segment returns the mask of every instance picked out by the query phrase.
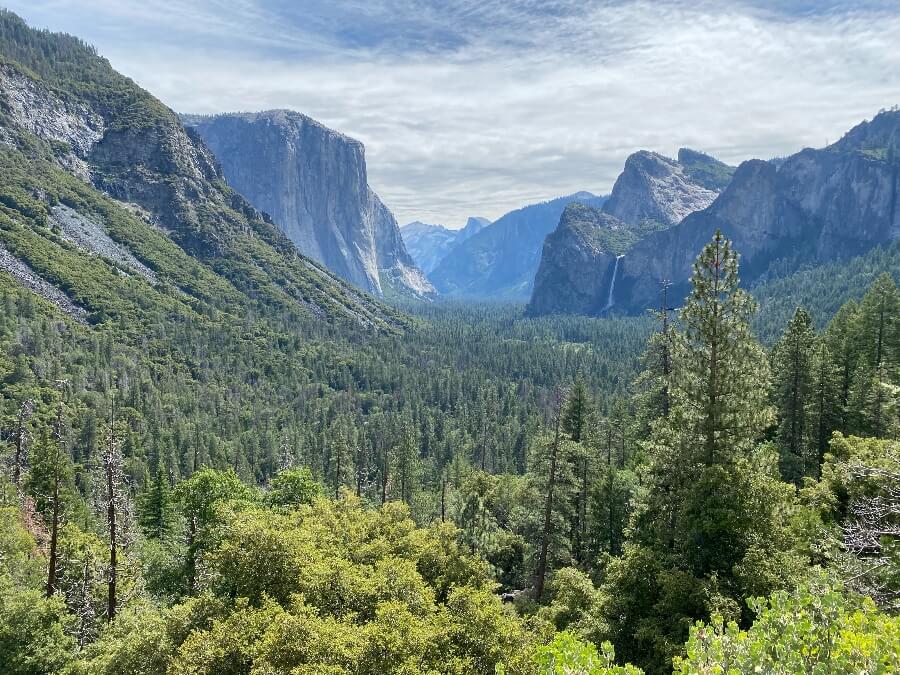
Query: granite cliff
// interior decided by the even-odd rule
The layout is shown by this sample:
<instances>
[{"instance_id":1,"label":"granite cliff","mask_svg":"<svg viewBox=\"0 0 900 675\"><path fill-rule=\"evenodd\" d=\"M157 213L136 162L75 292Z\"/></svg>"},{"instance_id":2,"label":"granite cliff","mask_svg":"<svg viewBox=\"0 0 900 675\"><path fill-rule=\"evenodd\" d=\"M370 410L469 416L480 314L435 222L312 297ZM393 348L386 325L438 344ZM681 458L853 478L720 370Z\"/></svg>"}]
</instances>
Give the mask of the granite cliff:
<instances>
[{"instance_id":1,"label":"granite cliff","mask_svg":"<svg viewBox=\"0 0 900 675\"><path fill-rule=\"evenodd\" d=\"M227 184L217 160L197 134L183 126L175 113L129 79L116 72L95 50L73 36L32 30L14 14L0 10L0 190L5 228L0 228L0 240L8 265L41 280L28 287L60 290L94 322L121 311L136 317L150 307L191 305L245 316L267 311L282 316L308 312L319 318L347 317L369 325L393 325L396 316L301 254L274 224ZM115 291L120 277L142 286L135 294L145 305ZM42 294L61 307L54 290ZM118 276L106 277L110 269Z\"/></svg>"},{"instance_id":2,"label":"granite cliff","mask_svg":"<svg viewBox=\"0 0 900 675\"><path fill-rule=\"evenodd\" d=\"M673 227L686 216L710 205L731 177L734 169L707 155L688 149L680 149L677 161L649 151L639 151L629 156L609 198L600 209L574 204L568 206L561 216L558 226L545 240L528 310L533 315L560 313L601 314L611 311L615 303L615 285L620 275L619 264L623 254L648 234Z\"/></svg>"},{"instance_id":3,"label":"granite cliff","mask_svg":"<svg viewBox=\"0 0 900 675\"><path fill-rule=\"evenodd\" d=\"M557 233L545 249L547 271L531 302L535 312L569 311L596 315L598 307L633 314L658 304L660 283L665 279L672 284L670 297L677 303L689 290L688 280L695 257L719 228L741 254L741 279L748 286L782 277L803 268L851 258L900 237L900 211L898 207L898 151L900 144L900 111L886 111L852 129L840 141L822 149L806 149L779 161L748 160L739 166L725 189L706 208L689 214L670 228L644 234L616 263L609 250L595 252L571 234ZM617 213L640 214L650 213L615 197L609 199ZM569 266L590 271L579 276ZM597 288L597 278L606 280Z\"/></svg>"},{"instance_id":4,"label":"granite cliff","mask_svg":"<svg viewBox=\"0 0 900 675\"><path fill-rule=\"evenodd\" d=\"M209 116L184 115L181 119L203 139L221 165L228 183L247 198L255 207L268 214L300 251L360 288L377 295L394 294L421 297L433 295L434 289L408 254L393 215L368 185L364 147L361 143L335 131L302 114L285 109L266 112Z\"/></svg>"}]
</instances>

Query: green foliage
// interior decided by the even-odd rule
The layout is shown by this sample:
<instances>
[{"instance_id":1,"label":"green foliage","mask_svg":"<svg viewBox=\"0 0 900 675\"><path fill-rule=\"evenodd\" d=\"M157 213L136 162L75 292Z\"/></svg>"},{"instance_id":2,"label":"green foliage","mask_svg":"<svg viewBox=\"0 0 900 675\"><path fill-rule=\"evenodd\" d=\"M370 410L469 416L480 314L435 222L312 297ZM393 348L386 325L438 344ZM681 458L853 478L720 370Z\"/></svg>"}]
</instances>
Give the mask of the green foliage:
<instances>
[{"instance_id":1,"label":"green foliage","mask_svg":"<svg viewBox=\"0 0 900 675\"><path fill-rule=\"evenodd\" d=\"M160 467L138 498L138 521L146 537L163 540L171 536L176 524L177 515L174 501L168 479Z\"/></svg>"},{"instance_id":2,"label":"green foliage","mask_svg":"<svg viewBox=\"0 0 900 675\"><path fill-rule=\"evenodd\" d=\"M640 675L643 671L630 665L622 666L615 666L615 650L609 642L602 643L600 652L594 644L582 642L569 632L562 632L557 634L551 643L537 650L535 662L541 675Z\"/></svg>"},{"instance_id":3,"label":"green foliage","mask_svg":"<svg viewBox=\"0 0 900 675\"><path fill-rule=\"evenodd\" d=\"M59 597L47 599L37 590L24 590L16 588L5 573L0 573L0 662L3 666L3 672L12 675L42 675L61 672L70 661L75 648L75 640L66 632L73 620L65 611L65 605Z\"/></svg>"},{"instance_id":4,"label":"green foliage","mask_svg":"<svg viewBox=\"0 0 900 675\"><path fill-rule=\"evenodd\" d=\"M298 469L287 469L280 472L273 478L265 495L265 502L273 506L290 507L296 507L310 504L318 497L322 496L322 487L313 477L311 471L306 466Z\"/></svg>"},{"instance_id":5,"label":"green foliage","mask_svg":"<svg viewBox=\"0 0 900 675\"><path fill-rule=\"evenodd\" d=\"M786 479L798 482L802 475L814 475L818 468L812 465L815 459L806 457L811 432L809 416L813 387L812 360L815 336L810 315L799 307L788 325L784 334L773 350L773 392L774 404L781 412L777 438L781 455L781 473Z\"/></svg>"},{"instance_id":6,"label":"green foliage","mask_svg":"<svg viewBox=\"0 0 900 675\"><path fill-rule=\"evenodd\" d=\"M858 601L843 595L839 589L803 586L793 593L780 592L767 599L750 599L749 604L757 616L751 628L741 631L733 621L726 624L721 617L716 617L710 626L700 623L693 627L686 648L686 657L675 658L675 672L685 675L704 673L738 674L751 672L782 673L889 673L900 669L900 619L877 612L870 600Z\"/></svg>"},{"instance_id":7,"label":"green foliage","mask_svg":"<svg viewBox=\"0 0 900 675\"><path fill-rule=\"evenodd\" d=\"M750 335L749 324L754 308L751 298L738 289L737 257L719 232L699 256L692 279L693 290L681 312L673 337L673 369L670 415L651 422L647 446L651 453L646 491L633 523L631 541L621 558L610 563L606 589L609 599L605 611L616 646L627 657L652 672L662 672L670 658L678 652L693 619L718 611L740 620L742 599L752 593L768 593L789 584L802 567L802 560L793 551L792 535L785 523L793 507L792 490L777 480L772 460L757 444L773 416L768 404L769 372L764 352Z\"/></svg>"}]
</instances>

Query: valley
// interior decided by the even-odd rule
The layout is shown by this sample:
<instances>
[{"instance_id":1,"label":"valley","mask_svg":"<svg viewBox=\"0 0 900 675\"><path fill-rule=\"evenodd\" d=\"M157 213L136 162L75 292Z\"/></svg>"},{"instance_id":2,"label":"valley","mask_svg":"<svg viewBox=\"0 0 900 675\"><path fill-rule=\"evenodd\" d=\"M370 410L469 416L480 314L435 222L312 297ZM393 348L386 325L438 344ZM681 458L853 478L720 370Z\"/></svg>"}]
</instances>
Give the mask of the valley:
<instances>
[{"instance_id":1,"label":"valley","mask_svg":"<svg viewBox=\"0 0 900 675\"><path fill-rule=\"evenodd\" d=\"M897 210L900 112L886 109L823 148L732 165L696 150L630 152L608 194L581 191L514 208L494 219L471 216L459 230L417 221L403 225L373 188L364 144L293 109L202 115L174 111L75 36L37 29L9 10L0 14L0 672L22 674L548 674L891 672L900 668L900 289L900 214Z\"/></svg>"}]
</instances>

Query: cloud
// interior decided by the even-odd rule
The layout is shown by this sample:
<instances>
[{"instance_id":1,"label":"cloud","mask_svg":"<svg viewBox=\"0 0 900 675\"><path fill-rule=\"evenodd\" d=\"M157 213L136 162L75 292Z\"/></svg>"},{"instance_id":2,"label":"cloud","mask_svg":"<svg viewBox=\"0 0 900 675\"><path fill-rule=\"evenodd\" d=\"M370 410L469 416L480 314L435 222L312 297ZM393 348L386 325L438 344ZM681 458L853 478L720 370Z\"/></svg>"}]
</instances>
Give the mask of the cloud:
<instances>
[{"instance_id":1,"label":"cloud","mask_svg":"<svg viewBox=\"0 0 900 675\"><path fill-rule=\"evenodd\" d=\"M628 2L383 0L281 2L153 0L143 3L108 0L30 0L10 7L35 24L78 34L94 44L120 69L181 112L212 112L286 107L300 110L366 143L370 182L402 222L417 219L460 227L471 214L494 217L526 203L580 190L609 191L628 153L644 147L673 155L681 145L698 148L731 162L790 153L808 145L821 146L879 109L897 103L900 79L900 10L891 2L728 0L721 2Z\"/></svg>"}]
</instances>

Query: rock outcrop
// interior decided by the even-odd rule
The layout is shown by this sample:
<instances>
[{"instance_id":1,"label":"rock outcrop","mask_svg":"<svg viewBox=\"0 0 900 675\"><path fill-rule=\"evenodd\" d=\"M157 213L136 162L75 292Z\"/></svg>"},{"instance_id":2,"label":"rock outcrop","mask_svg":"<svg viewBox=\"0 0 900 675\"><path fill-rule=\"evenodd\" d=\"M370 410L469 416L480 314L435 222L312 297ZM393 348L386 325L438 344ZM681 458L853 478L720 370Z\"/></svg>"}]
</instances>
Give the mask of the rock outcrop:
<instances>
[{"instance_id":1,"label":"rock outcrop","mask_svg":"<svg viewBox=\"0 0 900 675\"><path fill-rule=\"evenodd\" d=\"M508 213L453 249L429 276L440 294L455 297L476 299L524 301L530 297L545 237L556 228L563 210L569 203L576 202L599 207L606 199L587 192L579 193L528 206Z\"/></svg>"},{"instance_id":2,"label":"rock outcrop","mask_svg":"<svg viewBox=\"0 0 900 675\"><path fill-rule=\"evenodd\" d=\"M617 306L634 313L657 303L660 280L669 280L673 285L671 298L683 297L689 290L688 280L694 259L716 230L721 229L741 254L741 280L746 286L812 264L853 257L900 236L900 210L898 206L898 147L900 143L900 112L886 112L852 129L842 140L822 150L806 149L776 164L755 159L741 164L728 187L709 208L689 216L672 229L649 235L625 255L616 292Z\"/></svg>"},{"instance_id":3,"label":"rock outcrop","mask_svg":"<svg viewBox=\"0 0 900 675\"><path fill-rule=\"evenodd\" d=\"M639 223L645 220L653 220L668 226L675 225L689 214L706 208L713 202L722 188L717 186L712 176L716 173L730 175L729 167L714 159L695 151L681 149L677 161L649 151L640 151L629 156L605 206L604 211L627 223Z\"/></svg>"},{"instance_id":4,"label":"rock outcrop","mask_svg":"<svg viewBox=\"0 0 900 675\"><path fill-rule=\"evenodd\" d=\"M580 204L571 204L563 211L558 228L545 239L540 264L535 278L534 289L529 306L529 313L535 315L570 313L596 315L606 310L607 290L612 287L615 261L619 251L610 241L610 236L622 232L627 226L616 218L598 209Z\"/></svg>"},{"instance_id":5,"label":"rock outcrop","mask_svg":"<svg viewBox=\"0 0 900 675\"><path fill-rule=\"evenodd\" d=\"M378 295L395 293L423 297L432 295L434 290L407 252L394 217L368 185L364 148L361 143L335 131L302 114L284 109L258 113L205 116L182 116L183 123L196 131L213 152L221 165L228 183L247 198L255 207L268 214L300 251L323 264L330 270L362 289Z\"/></svg>"},{"instance_id":6,"label":"rock outcrop","mask_svg":"<svg viewBox=\"0 0 900 675\"><path fill-rule=\"evenodd\" d=\"M451 230L441 225L429 224L417 221L402 226L400 230L408 251L419 267L428 276L454 248L474 235L490 224L490 220L479 217L469 217L465 226L458 230Z\"/></svg>"},{"instance_id":7,"label":"rock outcrop","mask_svg":"<svg viewBox=\"0 0 900 675\"><path fill-rule=\"evenodd\" d=\"M640 151L629 156L609 198L600 209L571 204L563 213L557 228L545 241L528 310L532 315L567 313L597 315L620 310L616 305L617 287L621 276L620 259L632 246L649 234L672 227L690 214L709 206L731 178L734 169L705 154L687 149L680 149L677 161L652 152Z\"/></svg>"}]
</instances>

